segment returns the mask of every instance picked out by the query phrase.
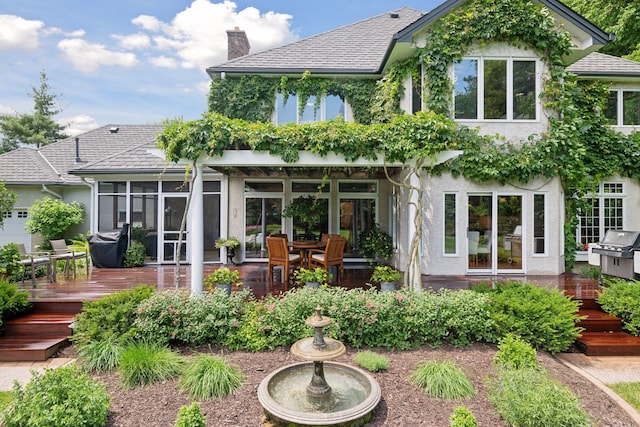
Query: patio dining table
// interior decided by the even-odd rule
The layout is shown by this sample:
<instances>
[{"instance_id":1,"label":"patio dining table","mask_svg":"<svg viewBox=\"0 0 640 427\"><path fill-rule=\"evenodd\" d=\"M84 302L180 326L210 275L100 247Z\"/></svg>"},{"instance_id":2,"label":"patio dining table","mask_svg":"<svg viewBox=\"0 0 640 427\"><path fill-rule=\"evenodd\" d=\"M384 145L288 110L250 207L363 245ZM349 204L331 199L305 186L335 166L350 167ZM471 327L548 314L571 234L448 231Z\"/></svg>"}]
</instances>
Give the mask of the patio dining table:
<instances>
[{"instance_id":1,"label":"patio dining table","mask_svg":"<svg viewBox=\"0 0 640 427\"><path fill-rule=\"evenodd\" d=\"M324 249L326 246L326 242L305 240L303 241L290 241L289 244L293 249L300 252L301 261L301 265L305 268L309 268L309 261L311 254L312 250L319 249Z\"/></svg>"}]
</instances>

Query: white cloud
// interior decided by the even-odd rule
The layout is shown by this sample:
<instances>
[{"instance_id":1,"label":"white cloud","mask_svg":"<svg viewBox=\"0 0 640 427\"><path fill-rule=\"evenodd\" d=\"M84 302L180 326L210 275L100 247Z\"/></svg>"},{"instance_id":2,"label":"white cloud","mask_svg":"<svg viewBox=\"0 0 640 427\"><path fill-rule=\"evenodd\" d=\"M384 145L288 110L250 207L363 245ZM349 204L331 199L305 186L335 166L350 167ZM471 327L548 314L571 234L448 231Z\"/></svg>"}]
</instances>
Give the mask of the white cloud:
<instances>
[{"instance_id":1,"label":"white cloud","mask_svg":"<svg viewBox=\"0 0 640 427\"><path fill-rule=\"evenodd\" d=\"M176 59L165 56L157 56L159 57L154 57L149 59L149 61L152 65L163 68L176 68L180 65Z\"/></svg>"},{"instance_id":2,"label":"white cloud","mask_svg":"<svg viewBox=\"0 0 640 427\"><path fill-rule=\"evenodd\" d=\"M58 48L62 51L64 58L80 71L88 73L96 71L101 66L119 66L129 68L136 66L138 61L133 53L127 53L111 51L101 44L93 44L81 39L64 39L58 43Z\"/></svg>"},{"instance_id":3,"label":"white cloud","mask_svg":"<svg viewBox=\"0 0 640 427\"><path fill-rule=\"evenodd\" d=\"M5 51L14 49L33 50L37 48L39 43L39 31L44 25L43 21L29 20L13 15L2 14L0 17L0 51Z\"/></svg>"},{"instance_id":4,"label":"white cloud","mask_svg":"<svg viewBox=\"0 0 640 427\"><path fill-rule=\"evenodd\" d=\"M129 36L115 35L111 36L117 40L122 48L131 50L148 48L151 44L151 40L146 34L138 33L137 34L127 35Z\"/></svg>"},{"instance_id":5,"label":"white cloud","mask_svg":"<svg viewBox=\"0 0 640 427\"><path fill-rule=\"evenodd\" d=\"M12 115L16 114L16 112L14 108L6 106L0 104L0 115Z\"/></svg>"},{"instance_id":6,"label":"white cloud","mask_svg":"<svg viewBox=\"0 0 640 427\"><path fill-rule=\"evenodd\" d=\"M70 136L75 136L94 129L101 127L96 120L87 115L79 115L66 119L62 119L57 121L60 125L65 126L64 133Z\"/></svg>"},{"instance_id":7,"label":"white cloud","mask_svg":"<svg viewBox=\"0 0 640 427\"><path fill-rule=\"evenodd\" d=\"M226 31L238 27L246 32L253 53L265 50L298 39L290 27L291 15L272 12L263 13L251 6L238 12L236 3L229 1L214 3L209 0L194 0L189 7L178 13L170 23L165 23L152 16L142 14L131 21L143 30L155 34L152 38L155 48L167 53L162 58L173 55L183 68L191 68L196 67L201 69L227 61L227 36ZM156 66L166 66L167 61L157 61Z\"/></svg>"}]
</instances>

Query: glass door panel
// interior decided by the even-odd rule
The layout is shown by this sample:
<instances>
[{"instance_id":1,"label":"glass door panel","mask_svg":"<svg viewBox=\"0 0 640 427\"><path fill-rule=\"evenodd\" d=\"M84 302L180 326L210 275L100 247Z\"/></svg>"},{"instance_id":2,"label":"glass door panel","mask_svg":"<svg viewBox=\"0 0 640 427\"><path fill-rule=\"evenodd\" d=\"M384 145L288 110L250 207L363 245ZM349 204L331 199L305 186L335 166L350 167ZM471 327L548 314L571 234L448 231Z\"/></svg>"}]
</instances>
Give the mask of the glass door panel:
<instances>
[{"instance_id":1,"label":"glass door panel","mask_svg":"<svg viewBox=\"0 0 640 427\"><path fill-rule=\"evenodd\" d=\"M180 233L181 222L186 208L187 198L185 194L180 196L163 196L164 206L164 228L162 234L163 262L174 262ZM182 238L182 244L180 250L180 260L184 262L187 258L187 245L188 223Z\"/></svg>"},{"instance_id":2,"label":"glass door panel","mask_svg":"<svg viewBox=\"0 0 640 427\"><path fill-rule=\"evenodd\" d=\"M273 234L282 232L282 212L283 206L281 197L276 198L260 197L252 198L246 198L245 215L245 242L244 246L245 250L245 258L267 258L266 237Z\"/></svg>"},{"instance_id":3,"label":"glass door panel","mask_svg":"<svg viewBox=\"0 0 640 427\"><path fill-rule=\"evenodd\" d=\"M498 270L522 270L523 266L522 217L522 196L518 195L499 195L497 199L498 201L498 225L497 223L498 241L497 252Z\"/></svg>"},{"instance_id":4,"label":"glass door panel","mask_svg":"<svg viewBox=\"0 0 640 427\"><path fill-rule=\"evenodd\" d=\"M493 265L492 246L492 228L493 196L490 194L468 195L468 230L467 234L468 262L468 270L480 270L484 271L491 270Z\"/></svg>"},{"instance_id":5,"label":"glass door panel","mask_svg":"<svg viewBox=\"0 0 640 427\"><path fill-rule=\"evenodd\" d=\"M359 257L359 240L361 232L367 229L377 222L375 214L376 208L376 203L375 199L359 198L340 199L340 229L339 234L346 238L347 242L345 248L344 257Z\"/></svg>"}]
</instances>

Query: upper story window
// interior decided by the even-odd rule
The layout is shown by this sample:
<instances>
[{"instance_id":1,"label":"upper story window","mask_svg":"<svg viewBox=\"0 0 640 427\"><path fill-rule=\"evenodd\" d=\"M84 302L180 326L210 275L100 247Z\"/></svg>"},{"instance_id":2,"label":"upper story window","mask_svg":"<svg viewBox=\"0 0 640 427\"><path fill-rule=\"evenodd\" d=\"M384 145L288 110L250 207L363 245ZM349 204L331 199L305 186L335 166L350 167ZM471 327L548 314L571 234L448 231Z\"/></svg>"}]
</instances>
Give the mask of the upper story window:
<instances>
[{"instance_id":1,"label":"upper story window","mask_svg":"<svg viewBox=\"0 0 640 427\"><path fill-rule=\"evenodd\" d=\"M538 86L536 77L537 73L538 61L533 59L512 58L490 58L478 57L461 59L454 64L454 118L461 120L537 120L538 114Z\"/></svg>"},{"instance_id":2,"label":"upper story window","mask_svg":"<svg viewBox=\"0 0 640 427\"><path fill-rule=\"evenodd\" d=\"M307 100L301 113L298 107L298 97L295 95L290 95L285 104L283 95L278 93L276 97L276 113L275 122L279 125L289 123L294 123L298 124L307 123L318 121L327 121L333 119L345 119L345 101L338 96L332 95L327 95L323 96L318 106L316 106L316 96L310 96Z\"/></svg>"},{"instance_id":3,"label":"upper story window","mask_svg":"<svg viewBox=\"0 0 640 427\"><path fill-rule=\"evenodd\" d=\"M629 90L618 89L610 91L607 106L604 112L605 117L610 125L619 126L633 126L640 125L640 90Z\"/></svg>"}]
</instances>

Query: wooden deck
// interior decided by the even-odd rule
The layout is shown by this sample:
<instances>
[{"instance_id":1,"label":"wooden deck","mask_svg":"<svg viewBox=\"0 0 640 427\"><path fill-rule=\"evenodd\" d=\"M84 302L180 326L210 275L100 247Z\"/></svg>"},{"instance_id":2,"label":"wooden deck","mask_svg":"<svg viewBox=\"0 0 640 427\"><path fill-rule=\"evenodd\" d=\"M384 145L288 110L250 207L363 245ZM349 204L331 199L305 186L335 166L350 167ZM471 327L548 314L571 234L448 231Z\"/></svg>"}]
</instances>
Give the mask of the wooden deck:
<instances>
[{"instance_id":1,"label":"wooden deck","mask_svg":"<svg viewBox=\"0 0 640 427\"><path fill-rule=\"evenodd\" d=\"M89 275L81 275L76 278L59 277L57 282L49 283L48 278L40 278L33 287L30 283L25 283L25 289L31 293L30 299L34 304L34 309L28 314L6 322L6 334L0 338L0 360L9 361L46 360L60 347L68 344L67 338L71 333L70 325L75 314L81 310L83 302L97 299L102 296L141 285L152 285L161 290L175 289L175 267L158 265L136 268L110 269L91 268ZM590 317L579 325L586 329L577 345L585 354L602 355L640 355L640 339L629 336L620 331L620 320L601 312L595 300L599 288L598 281L577 275L565 274L557 276L423 276L423 288L435 290L446 289L455 290L468 289L475 283L506 279L533 282L538 285L561 290L575 298L583 301L581 313ZM284 292L286 287L280 282L269 287L267 281L267 265L260 263L247 263L236 267L240 272L244 288L250 289L257 298ZM346 265L345 276L339 285L348 288L367 288L371 270L368 265ZM180 289L190 289L190 266L182 266L180 270ZM204 272L205 276L221 265L205 265Z\"/></svg>"}]
</instances>

